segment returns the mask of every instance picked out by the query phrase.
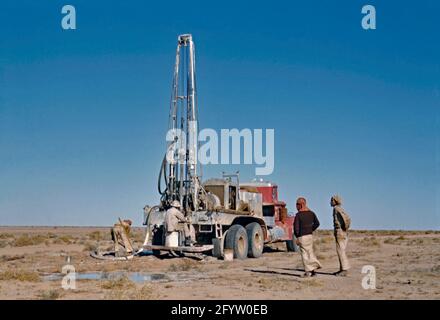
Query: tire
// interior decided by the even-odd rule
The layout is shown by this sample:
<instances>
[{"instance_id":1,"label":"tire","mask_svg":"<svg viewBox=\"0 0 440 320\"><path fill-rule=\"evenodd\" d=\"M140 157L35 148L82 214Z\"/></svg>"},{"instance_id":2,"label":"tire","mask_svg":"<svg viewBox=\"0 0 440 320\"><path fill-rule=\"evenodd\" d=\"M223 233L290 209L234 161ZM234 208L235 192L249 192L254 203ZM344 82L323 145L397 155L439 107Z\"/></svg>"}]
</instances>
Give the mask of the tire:
<instances>
[{"instance_id":1,"label":"tire","mask_svg":"<svg viewBox=\"0 0 440 320\"><path fill-rule=\"evenodd\" d=\"M246 259L248 252L248 239L246 230L243 226L235 224L230 227L226 235L225 242L225 249L233 249L233 254L235 259Z\"/></svg>"},{"instance_id":2,"label":"tire","mask_svg":"<svg viewBox=\"0 0 440 320\"><path fill-rule=\"evenodd\" d=\"M286 243L287 251L290 252L298 252L299 249L296 243L296 238L294 235L292 240L287 240Z\"/></svg>"},{"instance_id":3,"label":"tire","mask_svg":"<svg viewBox=\"0 0 440 320\"><path fill-rule=\"evenodd\" d=\"M252 222L246 226L246 230L248 238L248 257L253 258L258 258L262 256L264 247L264 237L262 229L259 223L255 222Z\"/></svg>"}]
</instances>

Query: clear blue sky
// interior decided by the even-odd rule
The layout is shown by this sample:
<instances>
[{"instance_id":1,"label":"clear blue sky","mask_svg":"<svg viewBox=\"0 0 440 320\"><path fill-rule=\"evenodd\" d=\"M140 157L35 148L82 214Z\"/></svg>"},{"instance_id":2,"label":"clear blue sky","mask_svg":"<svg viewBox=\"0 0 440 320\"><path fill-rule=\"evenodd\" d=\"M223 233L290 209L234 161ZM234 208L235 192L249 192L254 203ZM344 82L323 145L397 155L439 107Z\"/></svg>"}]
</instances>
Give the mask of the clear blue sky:
<instances>
[{"instance_id":1,"label":"clear blue sky","mask_svg":"<svg viewBox=\"0 0 440 320\"><path fill-rule=\"evenodd\" d=\"M293 212L296 197L305 196L325 227L331 227L331 209L328 204L332 193L341 194L352 217L354 228L391 229L439 229L440 225L440 141L439 137L440 75L440 3L436 1L288 1L284 2L140 1L6 1L0 4L0 225L111 225L118 216L131 218L140 226L144 204L157 204L157 173L165 150L164 137L167 128L169 101L177 34L192 33L196 43L200 128L275 128L275 172L268 178L279 184L280 196ZM361 28L361 6L372 3L377 8L377 30L367 32ZM77 9L77 31L61 30L61 6L72 3ZM236 166L205 167L205 176L217 176L222 170L235 171ZM253 178L254 166L239 166L243 180Z\"/></svg>"}]
</instances>

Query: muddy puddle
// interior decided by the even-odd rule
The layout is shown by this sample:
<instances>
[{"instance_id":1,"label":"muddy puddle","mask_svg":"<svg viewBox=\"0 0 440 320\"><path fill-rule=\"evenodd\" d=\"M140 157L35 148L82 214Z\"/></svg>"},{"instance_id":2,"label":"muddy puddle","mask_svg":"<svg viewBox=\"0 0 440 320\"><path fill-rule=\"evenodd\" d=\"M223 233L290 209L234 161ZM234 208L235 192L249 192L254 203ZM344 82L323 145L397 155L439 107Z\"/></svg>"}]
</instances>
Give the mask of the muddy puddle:
<instances>
[{"instance_id":1,"label":"muddy puddle","mask_svg":"<svg viewBox=\"0 0 440 320\"><path fill-rule=\"evenodd\" d=\"M156 281L164 281L171 280L167 275L158 273L150 274L152 273L132 272L86 272L82 273L75 273L75 280L117 280L125 277L132 281L136 283L140 283ZM59 281L63 279L66 275L61 273L57 273L53 274L47 274L42 276L43 281Z\"/></svg>"}]
</instances>

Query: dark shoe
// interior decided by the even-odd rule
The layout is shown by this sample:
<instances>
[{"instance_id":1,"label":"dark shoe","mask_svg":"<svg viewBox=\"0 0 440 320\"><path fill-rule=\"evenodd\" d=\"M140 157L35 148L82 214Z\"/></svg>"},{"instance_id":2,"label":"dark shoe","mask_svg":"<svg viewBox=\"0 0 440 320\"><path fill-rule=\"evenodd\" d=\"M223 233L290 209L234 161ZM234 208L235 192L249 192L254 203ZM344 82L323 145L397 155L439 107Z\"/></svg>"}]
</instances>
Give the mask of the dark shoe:
<instances>
[{"instance_id":1,"label":"dark shoe","mask_svg":"<svg viewBox=\"0 0 440 320\"><path fill-rule=\"evenodd\" d=\"M185 245L187 246L191 246L195 244L196 242L191 239L191 237L186 237L185 240Z\"/></svg>"},{"instance_id":2,"label":"dark shoe","mask_svg":"<svg viewBox=\"0 0 440 320\"><path fill-rule=\"evenodd\" d=\"M311 273L311 277L313 277L317 276L316 272L313 270Z\"/></svg>"},{"instance_id":3,"label":"dark shoe","mask_svg":"<svg viewBox=\"0 0 440 320\"><path fill-rule=\"evenodd\" d=\"M300 276L303 278L308 278L313 276L313 273L311 272L306 272L302 275Z\"/></svg>"}]
</instances>

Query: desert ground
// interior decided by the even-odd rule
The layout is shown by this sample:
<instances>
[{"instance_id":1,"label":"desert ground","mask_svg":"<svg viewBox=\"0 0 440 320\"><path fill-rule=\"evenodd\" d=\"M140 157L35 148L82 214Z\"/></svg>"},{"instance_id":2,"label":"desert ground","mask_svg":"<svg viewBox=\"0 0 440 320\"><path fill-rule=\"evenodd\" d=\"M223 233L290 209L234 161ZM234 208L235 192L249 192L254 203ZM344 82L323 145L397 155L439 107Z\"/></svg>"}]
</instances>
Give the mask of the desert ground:
<instances>
[{"instance_id":1,"label":"desert ground","mask_svg":"<svg viewBox=\"0 0 440 320\"><path fill-rule=\"evenodd\" d=\"M228 262L208 256L202 260L194 258L175 258L165 254L159 257L148 255L137 257L129 261L105 261L92 258L89 253L94 250L110 250L112 246L109 228L83 227L0 227L0 299L224 299L440 299L440 231L351 231L349 235L348 255L353 266L348 277L336 277L331 274L339 269L331 230L323 230L315 233L315 249L323 267L315 278L300 278L303 272L300 255L296 252L287 252L284 243L272 244L266 247L263 257L258 259L235 260ZM62 289L63 268L66 264L74 267L77 277L74 289ZM376 273L376 289L363 289L362 282L367 273L361 273L364 265L374 266ZM132 235L135 246L140 246L144 237L142 228L134 228Z\"/></svg>"}]
</instances>

